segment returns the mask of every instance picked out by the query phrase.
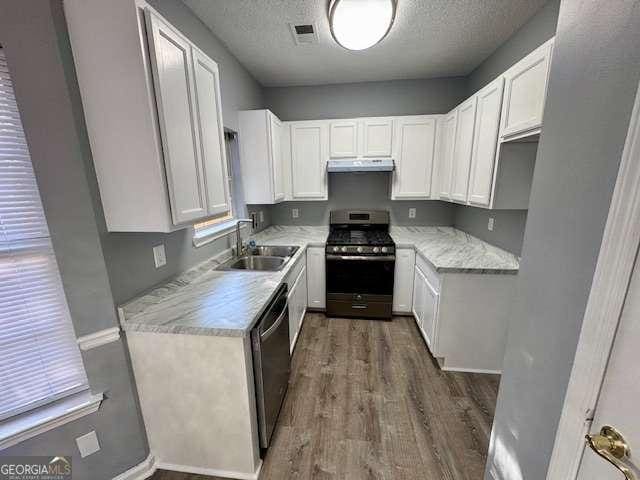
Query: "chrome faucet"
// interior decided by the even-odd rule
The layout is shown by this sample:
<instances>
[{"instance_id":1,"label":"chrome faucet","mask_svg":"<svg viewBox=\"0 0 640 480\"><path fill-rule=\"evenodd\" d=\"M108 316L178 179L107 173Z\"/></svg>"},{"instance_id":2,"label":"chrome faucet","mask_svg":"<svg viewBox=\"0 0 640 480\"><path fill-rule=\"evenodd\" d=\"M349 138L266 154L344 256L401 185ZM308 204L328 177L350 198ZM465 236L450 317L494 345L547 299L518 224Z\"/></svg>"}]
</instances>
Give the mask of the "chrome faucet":
<instances>
[{"instance_id":1,"label":"chrome faucet","mask_svg":"<svg viewBox=\"0 0 640 480\"><path fill-rule=\"evenodd\" d=\"M253 218L250 219L238 219L236 225L236 256L239 257L244 253L244 247L240 232L241 224L246 223L250 223L254 229L255 223Z\"/></svg>"}]
</instances>

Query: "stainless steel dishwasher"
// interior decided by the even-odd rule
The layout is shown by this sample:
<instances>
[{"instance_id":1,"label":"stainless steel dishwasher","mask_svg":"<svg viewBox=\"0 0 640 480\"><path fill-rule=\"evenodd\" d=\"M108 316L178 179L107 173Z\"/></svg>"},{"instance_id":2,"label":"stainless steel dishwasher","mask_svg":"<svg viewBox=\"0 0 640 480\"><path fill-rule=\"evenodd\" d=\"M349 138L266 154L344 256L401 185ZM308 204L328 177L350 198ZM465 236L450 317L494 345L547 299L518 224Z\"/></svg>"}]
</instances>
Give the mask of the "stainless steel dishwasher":
<instances>
[{"instance_id":1,"label":"stainless steel dishwasher","mask_svg":"<svg viewBox=\"0 0 640 480\"><path fill-rule=\"evenodd\" d=\"M287 285L283 284L279 289L251 333L254 373L255 378L260 447L264 449L268 447L287 390L290 373L289 332L288 318Z\"/></svg>"}]
</instances>

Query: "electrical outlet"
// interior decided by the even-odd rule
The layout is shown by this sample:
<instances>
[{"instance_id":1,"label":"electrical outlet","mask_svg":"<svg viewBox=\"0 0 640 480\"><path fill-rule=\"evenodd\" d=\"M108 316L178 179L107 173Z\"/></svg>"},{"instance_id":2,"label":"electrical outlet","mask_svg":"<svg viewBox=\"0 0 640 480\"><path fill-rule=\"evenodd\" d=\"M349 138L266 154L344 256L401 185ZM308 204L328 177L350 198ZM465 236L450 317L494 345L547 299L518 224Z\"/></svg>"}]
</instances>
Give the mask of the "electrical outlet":
<instances>
[{"instance_id":1,"label":"electrical outlet","mask_svg":"<svg viewBox=\"0 0 640 480\"><path fill-rule=\"evenodd\" d=\"M166 265L166 254L164 244L161 244L154 247L153 248L153 253L155 265L156 268L159 268L165 265Z\"/></svg>"},{"instance_id":2,"label":"electrical outlet","mask_svg":"<svg viewBox=\"0 0 640 480\"><path fill-rule=\"evenodd\" d=\"M292 218L299 218L299 209L295 208L293 209L292 210Z\"/></svg>"},{"instance_id":3,"label":"electrical outlet","mask_svg":"<svg viewBox=\"0 0 640 480\"><path fill-rule=\"evenodd\" d=\"M259 221L261 224L264 223L264 213L265 212L261 211L259 213Z\"/></svg>"},{"instance_id":4,"label":"electrical outlet","mask_svg":"<svg viewBox=\"0 0 640 480\"><path fill-rule=\"evenodd\" d=\"M84 435L76 438L76 442L81 458L88 456L100 450L100 447L95 430Z\"/></svg>"},{"instance_id":5,"label":"electrical outlet","mask_svg":"<svg viewBox=\"0 0 640 480\"><path fill-rule=\"evenodd\" d=\"M494 217L489 217L488 222L488 223L487 227L489 231L493 231L494 229Z\"/></svg>"},{"instance_id":6,"label":"electrical outlet","mask_svg":"<svg viewBox=\"0 0 640 480\"><path fill-rule=\"evenodd\" d=\"M413 219L416 217L416 208L409 208L408 218Z\"/></svg>"}]
</instances>

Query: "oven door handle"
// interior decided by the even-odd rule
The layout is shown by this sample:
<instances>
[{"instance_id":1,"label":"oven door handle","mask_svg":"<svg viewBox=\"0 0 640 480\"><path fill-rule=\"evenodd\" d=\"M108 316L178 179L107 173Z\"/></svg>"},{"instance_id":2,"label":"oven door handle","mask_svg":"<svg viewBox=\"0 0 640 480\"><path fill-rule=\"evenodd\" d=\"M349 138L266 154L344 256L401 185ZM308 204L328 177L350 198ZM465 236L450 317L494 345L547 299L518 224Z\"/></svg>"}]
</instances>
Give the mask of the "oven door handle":
<instances>
[{"instance_id":1,"label":"oven door handle","mask_svg":"<svg viewBox=\"0 0 640 480\"><path fill-rule=\"evenodd\" d=\"M331 261L340 260L345 260L368 261L395 261L395 255L377 256L340 255L326 254L326 260L333 260Z\"/></svg>"}]
</instances>

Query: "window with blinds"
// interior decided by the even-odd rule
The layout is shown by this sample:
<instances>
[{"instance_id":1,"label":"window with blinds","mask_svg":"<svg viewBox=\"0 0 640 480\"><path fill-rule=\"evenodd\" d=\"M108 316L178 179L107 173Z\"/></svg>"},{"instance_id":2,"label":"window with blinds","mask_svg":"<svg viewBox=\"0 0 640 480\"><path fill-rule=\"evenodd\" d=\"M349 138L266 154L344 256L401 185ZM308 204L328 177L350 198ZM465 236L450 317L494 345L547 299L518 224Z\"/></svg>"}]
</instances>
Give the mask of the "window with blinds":
<instances>
[{"instance_id":1,"label":"window with blinds","mask_svg":"<svg viewBox=\"0 0 640 480\"><path fill-rule=\"evenodd\" d=\"M88 382L73 329L36 182L4 53L0 47L0 421L7 418L88 388Z\"/></svg>"}]
</instances>

